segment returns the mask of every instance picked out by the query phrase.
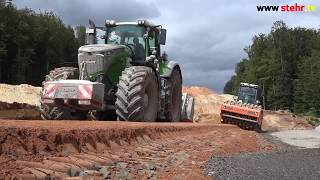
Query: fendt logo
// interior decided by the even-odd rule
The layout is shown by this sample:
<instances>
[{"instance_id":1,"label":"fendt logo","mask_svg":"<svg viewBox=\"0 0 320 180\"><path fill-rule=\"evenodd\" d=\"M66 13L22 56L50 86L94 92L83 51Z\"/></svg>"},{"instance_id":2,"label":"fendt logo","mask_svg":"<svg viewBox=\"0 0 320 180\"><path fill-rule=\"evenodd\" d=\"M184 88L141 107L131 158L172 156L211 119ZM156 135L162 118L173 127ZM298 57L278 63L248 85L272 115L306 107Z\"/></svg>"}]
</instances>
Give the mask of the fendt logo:
<instances>
[{"instance_id":1,"label":"fendt logo","mask_svg":"<svg viewBox=\"0 0 320 180\"><path fill-rule=\"evenodd\" d=\"M257 10L257 11L262 12L313 12L317 11L317 6L315 5L309 5L311 4L306 5L295 3L294 5L290 5L288 4L280 6L278 5L260 5L256 6Z\"/></svg>"}]
</instances>

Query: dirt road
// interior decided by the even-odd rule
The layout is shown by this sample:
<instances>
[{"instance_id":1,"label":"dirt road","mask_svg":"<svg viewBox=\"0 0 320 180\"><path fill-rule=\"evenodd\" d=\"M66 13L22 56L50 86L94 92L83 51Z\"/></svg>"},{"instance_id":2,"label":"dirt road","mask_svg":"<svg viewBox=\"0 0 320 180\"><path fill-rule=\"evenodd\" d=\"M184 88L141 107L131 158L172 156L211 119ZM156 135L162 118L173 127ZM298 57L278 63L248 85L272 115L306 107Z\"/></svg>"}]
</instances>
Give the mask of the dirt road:
<instances>
[{"instance_id":1,"label":"dirt road","mask_svg":"<svg viewBox=\"0 0 320 180\"><path fill-rule=\"evenodd\" d=\"M209 158L213 155L231 155L243 152L270 151L275 146L267 142L257 133L250 131L246 131L231 125L200 124L182 123L171 124L167 123L139 123L117 122L87 122L65 121L9 121L3 120L0 125L1 149L0 164L1 176L6 178L17 177L28 179L51 177L68 178L94 177L99 180L103 177L114 179L128 179L135 178L144 179L148 178L155 179L208 179L203 173L203 168Z\"/></svg>"}]
</instances>

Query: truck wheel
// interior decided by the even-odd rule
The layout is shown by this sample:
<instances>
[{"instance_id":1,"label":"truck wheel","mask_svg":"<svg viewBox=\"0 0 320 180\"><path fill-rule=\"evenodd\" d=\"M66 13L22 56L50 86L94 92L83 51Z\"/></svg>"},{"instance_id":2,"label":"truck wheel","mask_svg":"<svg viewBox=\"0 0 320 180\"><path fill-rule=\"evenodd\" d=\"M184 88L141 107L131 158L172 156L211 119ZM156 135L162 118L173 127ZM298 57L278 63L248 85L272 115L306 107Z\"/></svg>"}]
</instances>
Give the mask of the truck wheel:
<instances>
[{"instance_id":1,"label":"truck wheel","mask_svg":"<svg viewBox=\"0 0 320 180\"><path fill-rule=\"evenodd\" d=\"M152 69L148 67L142 66L134 66L127 68L123 71L119 81L118 88L116 95L116 101L115 105L116 109L116 113L119 120L130 121L139 121L154 122L157 116L159 96L159 87L156 75Z\"/></svg>"},{"instance_id":2,"label":"truck wheel","mask_svg":"<svg viewBox=\"0 0 320 180\"><path fill-rule=\"evenodd\" d=\"M166 101L165 116L167 121L172 122L179 122L180 120L181 115L182 99L182 80L180 72L178 69L174 69L171 75L167 80L167 84L168 88L167 87L166 97L167 95Z\"/></svg>"},{"instance_id":3,"label":"truck wheel","mask_svg":"<svg viewBox=\"0 0 320 180\"><path fill-rule=\"evenodd\" d=\"M82 111L72 110L65 108L57 106L50 106L41 103L40 109L41 113L41 118L45 120L61 120L65 119L67 120L71 120L80 119L78 120L86 119L87 113L88 112ZM79 71L78 68L70 67L62 67L60 68L56 68L49 73L46 77L44 82L51 81L61 80L72 79L78 79L79 75Z\"/></svg>"}]
</instances>

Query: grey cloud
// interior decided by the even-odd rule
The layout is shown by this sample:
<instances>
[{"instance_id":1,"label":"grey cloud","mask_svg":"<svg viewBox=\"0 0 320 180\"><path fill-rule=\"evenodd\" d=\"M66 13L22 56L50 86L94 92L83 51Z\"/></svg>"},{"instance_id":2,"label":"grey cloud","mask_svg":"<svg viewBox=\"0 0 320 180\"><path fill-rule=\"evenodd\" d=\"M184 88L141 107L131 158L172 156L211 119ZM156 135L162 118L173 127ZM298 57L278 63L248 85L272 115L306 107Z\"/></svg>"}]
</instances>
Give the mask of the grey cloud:
<instances>
[{"instance_id":1,"label":"grey cloud","mask_svg":"<svg viewBox=\"0 0 320 180\"><path fill-rule=\"evenodd\" d=\"M106 19L113 19L123 21L129 21L136 20L140 18L152 18L156 17L160 15L159 11L154 4L135 0L85 0L87 1L79 0L16 0L15 3L19 7L31 7L35 10L41 9L42 10L53 11L63 19L67 24L74 25L82 24L86 25L89 18L95 20L97 24L103 24Z\"/></svg>"},{"instance_id":2,"label":"grey cloud","mask_svg":"<svg viewBox=\"0 0 320 180\"><path fill-rule=\"evenodd\" d=\"M252 37L259 33L269 33L273 22L279 20L284 20L290 26L302 25L308 27L315 27L319 26L319 22L314 17L315 13L303 13L299 14L276 12L257 12L256 5L277 4L294 4L294 1L278 2L272 2L268 0L257 1L255 0L242 0L229 2L223 1L201 0L203 1L181 1L157 0L160 9L166 9L167 12L154 20L162 22L168 27L168 46L166 50L171 57L178 60L183 65L184 81L187 84L200 85L205 85L216 91L221 92L225 83L228 81L233 74L235 65L239 61L247 56L242 49L251 44ZM304 4L316 4L310 0L302 3ZM161 6L164 4L171 4L167 6Z\"/></svg>"},{"instance_id":3,"label":"grey cloud","mask_svg":"<svg viewBox=\"0 0 320 180\"><path fill-rule=\"evenodd\" d=\"M288 26L299 26L319 28L319 24L320 10L314 13L295 13L273 12L257 12L256 5L276 5L293 4L298 1L293 0L281 1L259 0L242 0L232 1L210 0L108 0L58 0L54 1L46 0L17 0L18 7L28 6L34 9L44 9L53 10L62 17L65 22L69 24L86 24L88 18L92 18L101 23L107 18L130 21L140 18L148 18L152 20L157 24L161 24L168 29L167 45L162 48L168 53L170 58L177 61L181 64L184 78L185 85L199 85L206 86L218 92L222 91L224 85L234 73L234 68L236 63L247 56L242 49L251 44L252 37L259 33L266 33L270 32L272 23L277 20L284 20ZM312 4L320 7L319 1L309 0L305 0L299 4Z\"/></svg>"}]
</instances>

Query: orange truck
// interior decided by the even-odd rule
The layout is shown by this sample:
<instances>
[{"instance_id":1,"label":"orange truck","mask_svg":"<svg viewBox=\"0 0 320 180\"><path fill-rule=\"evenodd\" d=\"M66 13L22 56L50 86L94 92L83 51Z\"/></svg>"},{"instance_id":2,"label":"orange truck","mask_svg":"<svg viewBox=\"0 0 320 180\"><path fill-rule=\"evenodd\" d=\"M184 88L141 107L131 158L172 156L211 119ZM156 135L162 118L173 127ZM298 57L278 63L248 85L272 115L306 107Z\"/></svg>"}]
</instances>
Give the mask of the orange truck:
<instances>
[{"instance_id":1,"label":"orange truck","mask_svg":"<svg viewBox=\"0 0 320 180\"><path fill-rule=\"evenodd\" d=\"M235 124L242 128L246 129L255 130L261 130L262 123L263 119L263 110L259 100L262 97L260 89L258 85L251 84L245 83L241 83L239 89L238 96L235 96L233 101L229 101L225 102L221 105L221 114L220 112L221 119L221 123L226 123Z\"/></svg>"}]
</instances>

